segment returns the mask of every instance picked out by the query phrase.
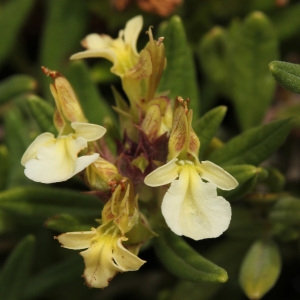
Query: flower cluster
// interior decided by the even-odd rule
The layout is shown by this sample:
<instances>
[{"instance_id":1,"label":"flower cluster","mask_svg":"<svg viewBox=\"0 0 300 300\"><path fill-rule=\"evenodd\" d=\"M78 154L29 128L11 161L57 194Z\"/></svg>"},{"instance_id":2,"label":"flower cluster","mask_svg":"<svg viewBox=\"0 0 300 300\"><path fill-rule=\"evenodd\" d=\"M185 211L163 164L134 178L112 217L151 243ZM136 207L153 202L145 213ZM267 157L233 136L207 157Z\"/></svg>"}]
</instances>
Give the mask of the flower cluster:
<instances>
[{"instance_id":1,"label":"flower cluster","mask_svg":"<svg viewBox=\"0 0 300 300\"><path fill-rule=\"evenodd\" d=\"M57 72L43 68L44 72L54 78L54 84L50 86L51 91L56 103L56 109L54 119L54 123L58 132L57 138L51 133L47 132L40 135L33 141L24 154L21 160L22 165L25 166L25 175L32 180L43 183L49 183L65 181L83 170L92 163L96 161L99 156L93 149L92 142L98 140L105 134L106 130L103 126L88 123L84 115L77 99L68 81L62 75Z\"/></svg>"},{"instance_id":2,"label":"flower cluster","mask_svg":"<svg viewBox=\"0 0 300 300\"><path fill-rule=\"evenodd\" d=\"M156 169L145 178L145 184L154 187L172 183L164 197L162 203L162 213L169 227L178 235L183 235L196 240L218 237L228 228L231 218L231 209L230 205L223 197L217 196L217 187L226 190L234 189L238 184L236 180L228 173L220 167L209 161L199 162L198 155L200 144L199 140L192 128L192 111L187 109L187 103L180 98L177 99L179 104L174 113L173 125L169 141L169 161L164 165Z\"/></svg>"},{"instance_id":3,"label":"flower cluster","mask_svg":"<svg viewBox=\"0 0 300 300\"><path fill-rule=\"evenodd\" d=\"M92 228L91 231L77 232L70 232L62 234L56 237L63 247L75 250L88 249L79 253L84 257L85 266L84 277L87 285L91 287L102 288L107 286L112 278L119 272L132 271L138 270L145 262L133 253L138 252L140 245L131 245L130 251L123 246L122 242L129 241L125 234L133 229L138 223L140 217L137 206L137 199L134 195L132 185L129 180L123 179L117 186L113 193L111 198L104 207L102 213L102 224L96 228Z\"/></svg>"},{"instance_id":4,"label":"flower cluster","mask_svg":"<svg viewBox=\"0 0 300 300\"><path fill-rule=\"evenodd\" d=\"M85 263L84 277L88 286L99 288L106 287L114 276L120 272L137 270L146 262L137 256L142 245L156 235L151 228L160 215L150 215L160 210L152 209L160 207L167 226L178 235L183 235L196 240L219 237L228 227L231 217L230 204L222 197L217 195L217 188L228 190L234 189L238 184L232 176L220 167L209 161L199 161L200 141L192 127L192 112L189 108L188 102L179 97L174 102L166 95L158 94L157 90L166 62L163 39L154 40L151 29L148 30L149 41L139 53L136 47L137 39L143 25L141 15L127 21L125 29L120 31L116 40L106 35L90 34L81 43L87 49L71 56L71 60L92 57L102 57L112 62L111 72L119 76L127 99L115 92L115 110L118 115L122 139L117 142L116 153L101 150L107 141L97 141L107 132L103 126L88 123L70 83L60 73L43 68L44 73L52 77L54 82L50 87L56 107L53 121L58 133L56 138L49 132L43 133L35 139L24 154L21 162L25 167L25 175L36 182L51 183L65 181L78 174L104 203L98 226L88 231L64 233L56 237L63 247L80 251ZM171 184L163 197L156 190L152 188Z\"/></svg>"}]
</instances>

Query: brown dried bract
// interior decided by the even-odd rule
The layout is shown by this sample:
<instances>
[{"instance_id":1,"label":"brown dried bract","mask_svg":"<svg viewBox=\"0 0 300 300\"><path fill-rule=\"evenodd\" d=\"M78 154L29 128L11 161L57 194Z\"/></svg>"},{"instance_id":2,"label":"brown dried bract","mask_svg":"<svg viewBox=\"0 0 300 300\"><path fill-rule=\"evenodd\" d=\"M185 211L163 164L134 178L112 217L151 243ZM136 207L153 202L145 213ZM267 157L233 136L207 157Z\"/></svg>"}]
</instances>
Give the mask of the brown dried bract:
<instances>
[{"instance_id":1,"label":"brown dried bract","mask_svg":"<svg viewBox=\"0 0 300 300\"><path fill-rule=\"evenodd\" d=\"M275 5L278 7L284 7L288 5L289 4L289 0L275 0Z\"/></svg>"},{"instance_id":2,"label":"brown dried bract","mask_svg":"<svg viewBox=\"0 0 300 300\"><path fill-rule=\"evenodd\" d=\"M150 12L161 16L164 17L171 15L176 8L181 4L182 4L182 0L136 0L137 5L143 10L147 12ZM133 1L134 0L111 0L112 3L114 7L118 10L122 11L128 7Z\"/></svg>"},{"instance_id":3,"label":"brown dried bract","mask_svg":"<svg viewBox=\"0 0 300 300\"><path fill-rule=\"evenodd\" d=\"M122 11L127 8L132 1L130 0L111 0L111 1L113 5L117 10Z\"/></svg>"},{"instance_id":4,"label":"brown dried bract","mask_svg":"<svg viewBox=\"0 0 300 300\"><path fill-rule=\"evenodd\" d=\"M137 0L137 3L140 8L145 11L154 13L164 17L171 15L176 8L181 4L182 4L182 0Z\"/></svg>"}]
</instances>

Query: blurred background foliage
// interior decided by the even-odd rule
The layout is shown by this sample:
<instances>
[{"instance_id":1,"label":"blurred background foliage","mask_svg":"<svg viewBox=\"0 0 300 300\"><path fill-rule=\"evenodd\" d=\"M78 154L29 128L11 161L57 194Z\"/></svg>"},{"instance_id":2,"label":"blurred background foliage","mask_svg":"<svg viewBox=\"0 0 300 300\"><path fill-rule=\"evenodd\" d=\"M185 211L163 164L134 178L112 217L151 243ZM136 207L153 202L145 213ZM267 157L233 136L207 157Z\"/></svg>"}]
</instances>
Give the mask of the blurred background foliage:
<instances>
[{"instance_id":1,"label":"blurred background foliage","mask_svg":"<svg viewBox=\"0 0 300 300\"><path fill-rule=\"evenodd\" d=\"M270 61L281 60L295 64L300 62L300 2L289 0L186 0L167 16L141 10L136 1L77 0L0 0L0 137L1 141L0 150L0 299L185 299L189 300L222 299L300 299L300 185L300 130L300 96L283 88L276 83L268 67ZM180 280L173 276L161 265L152 248L143 249L140 256L148 262L140 271L118 275L108 287L102 291L86 288L82 280L83 261L78 254L60 248L53 238L63 228L68 231L91 226L90 221L99 216L100 208L96 197L78 193L86 188L77 178L48 187L29 181L24 175L20 160L26 148L37 134L44 131L55 131L52 124L53 104L49 90L50 80L39 70L42 65L62 73L70 80L82 102L82 106L90 121L114 129L114 115L109 107L114 103L110 85L120 86L116 77L109 72L110 64L103 60L69 61L69 56L81 50L80 42L89 32L106 33L115 38L128 19L140 13L144 18L144 32L151 24L156 38L161 35L166 37L165 41L168 64L159 90L170 89L170 98L178 95L191 98L197 121L196 130L203 142L200 155L224 166L243 183L241 189L223 196L232 200L233 216L229 230L220 238L196 243L188 241L196 250L228 271L229 279L226 283L196 282ZM211 147L218 148L222 141L231 141L222 149L211 152ZM139 40L140 50L148 38L142 33ZM300 91L298 80L300 72L296 70L295 91ZM235 169L230 167L230 162L243 166ZM272 240L262 239L267 233L272 235ZM116 9L123 3L129 4L121 10ZM284 120L293 116L293 123ZM263 125L275 120L270 126ZM154 247L158 252L161 244ZM266 150L266 143L272 151ZM281 145L277 152L270 154Z\"/></svg>"}]
</instances>

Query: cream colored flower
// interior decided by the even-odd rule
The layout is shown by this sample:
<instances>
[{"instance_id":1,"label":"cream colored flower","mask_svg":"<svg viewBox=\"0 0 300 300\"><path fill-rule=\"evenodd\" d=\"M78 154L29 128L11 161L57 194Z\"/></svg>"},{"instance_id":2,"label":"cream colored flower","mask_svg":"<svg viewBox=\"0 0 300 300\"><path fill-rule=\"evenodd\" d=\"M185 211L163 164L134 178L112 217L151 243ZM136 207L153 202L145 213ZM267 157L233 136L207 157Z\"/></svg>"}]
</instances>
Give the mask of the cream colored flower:
<instances>
[{"instance_id":1,"label":"cream colored flower","mask_svg":"<svg viewBox=\"0 0 300 300\"><path fill-rule=\"evenodd\" d=\"M132 271L138 270L145 262L126 249L122 244L122 242L128 239L121 235L120 230L110 222L104 225L99 226L97 229L93 228L89 231L81 232L70 232L62 234L57 238L63 247L75 250L88 249L79 253L84 257L85 266L84 276L88 286L98 288L103 288L109 285L109 283L114 276L119 272Z\"/></svg>"},{"instance_id":2,"label":"cream colored flower","mask_svg":"<svg viewBox=\"0 0 300 300\"><path fill-rule=\"evenodd\" d=\"M84 169L99 158L99 153L94 153L90 155L85 155L78 157L78 153L87 147L89 142L94 141L100 138L105 134L106 130L104 127L97 125L88 123L72 122L71 126L75 132L67 135L61 135L55 138L53 134L48 132L42 134L37 137L28 148L21 159L21 163L25 168L25 175L30 179L37 182L48 183L59 182L67 180Z\"/></svg>"},{"instance_id":3,"label":"cream colored flower","mask_svg":"<svg viewBox=\"0 0 300 300\"><path fill-rule=\"evenodd\" d=\"M196 240L219 237L228 227L231 219L231 208L229 203L222 197L217 195L217 187L226 190L234 189L238 184L236 180L228 173L220 167L208 161L204 161L200 163L197 158L195 163L189 160L178 160L178 158L174 158L166 164L156 169L145 178L145 184L154 187L172 183L163 199L162 206L162 212L167 224L174 233L186 236Z\"/></svg>"},{"instance_id":4,"label":"cream colored flower","mask_svg":"<svg viewBox=\"0 0 300 300\"><path fill-rule=\"evenodd\" d=\"M71 56L71 59L77 59L93 57L101 57L105 58L113 63L111 70L111 72L121 77L127 73L127 71L136 65L138 61L139 57L136 47L137 40L143 25L143 20L141 16L136 16L127 22L124 30L120 30L118 38L113 39L109 36L105 34L100 35L98 34L90 34L82 41L82 45L88 50L81 52L77 53Z\"/></svg>"}]
</instances>

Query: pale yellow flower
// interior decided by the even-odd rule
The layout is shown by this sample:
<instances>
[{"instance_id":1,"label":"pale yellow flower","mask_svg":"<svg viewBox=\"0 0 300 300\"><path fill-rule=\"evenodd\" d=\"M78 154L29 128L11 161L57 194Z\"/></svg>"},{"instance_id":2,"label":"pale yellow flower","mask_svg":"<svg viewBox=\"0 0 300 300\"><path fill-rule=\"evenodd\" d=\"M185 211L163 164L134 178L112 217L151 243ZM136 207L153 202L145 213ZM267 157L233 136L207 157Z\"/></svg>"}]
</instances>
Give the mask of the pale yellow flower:
<instances>
[{"instance_id":1,"label":"pale yellow flower","mask_svg":"<svg viewBox=\"0 0 300 300\"><path fill-rule=\"evenodd\" d=\"M178 160L178 158L174 158L166 164L156 169L145 178L145 184L154 187L172 183L164 197L162 203L162 212L167 224L174 233L186 236L196 240L219 237L228 227L231 219L231 208L229 203L222 197L217 195L217 187L226 190L234 189L238 184L236 180L228 173L220 167L209 161L204 161L200 163L196 157L194 162L189 160Z\"/></svg>"},{"instance_id":2,"label":"pale yellow flower","mask_svg":"<svg viewBox=\"0 0 300 300\"><path fill-rule=\"evenodd\" d=\"M101 57L105 58L113 63L111 70L111 72L121 77L137 64L139 57L136 47L137 40L143 25L143 20L141 16L136 16L127 22L124 30L120 30L118 38L112 39L109 35L103 34L89 34L82 42L82 44L87 50L77 53L71 56L71 59L77 59L95 57Z\"/></svg>"},{"instance_id":3,"label":"pale yellow flower","mask_svg":"<svg viewBox=\"0 0 300 300\"><path fill-rule=\"evenodd\" d=\"M67 180L84 169L99 158L99 154L95 153L87 155L78 156L79 152L87 147L89 142L94 141L100 138L105 134L106 130L104 127L97 125L88 123L72 122L71 126L74 132L67 135L61 135L55 138L53 134L48 132L42 134L37 137L28 148L21 159L21 163L25 168L25 175L30 179L37 182L48 183L59 182Z\"/></svg>"},{"instance_id":4,"label":"pale yellow flower","mask_svg":"<svg viewBox=\"0 0 300 300\"><path fill-rule=\"evenodd\" d=\"M89 231L81 232L70 232L59 235L57 238L63 247L75 250L88 249L79 253L84 257L85 267L84 276L88 286L98 288L103 288L109 285L109 283L114 276L119 272L134 271L139 269L145 262L129 251L122 245L122 242L127 240L127 238L121 235L120 230L112 222L99 226L97 229L93 228Z\"/></svg>"}]
</instances>

